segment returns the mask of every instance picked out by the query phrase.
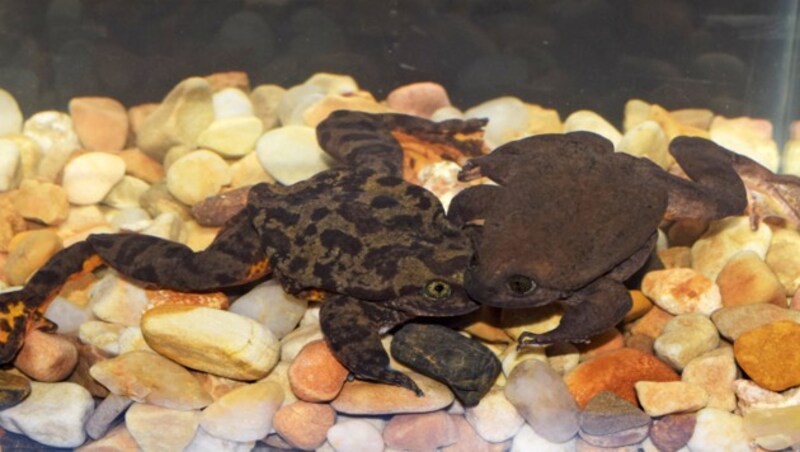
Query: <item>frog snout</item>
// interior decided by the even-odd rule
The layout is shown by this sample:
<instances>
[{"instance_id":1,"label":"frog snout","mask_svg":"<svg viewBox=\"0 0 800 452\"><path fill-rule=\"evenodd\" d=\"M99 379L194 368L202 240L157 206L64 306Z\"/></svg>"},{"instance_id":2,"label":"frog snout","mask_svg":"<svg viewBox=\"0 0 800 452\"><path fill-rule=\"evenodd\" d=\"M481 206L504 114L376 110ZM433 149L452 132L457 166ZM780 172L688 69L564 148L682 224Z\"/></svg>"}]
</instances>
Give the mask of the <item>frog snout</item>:
<instances>
[{"instance_id":1,"label":"frog snout","mask_svg":"<svg viewBox=\"0 0 800 452\"><path fill-rule=\"evenodd\" d=\"M528 276L517 274L509 276L503 275L494 275L488 279L486 275L481 273L482 268L469 268L465 273L464 286L470 296L486 304L496 304L513 303L520 298L530 297L536 290L537 286L536 282Z\"/></svg>"}]
</instances>

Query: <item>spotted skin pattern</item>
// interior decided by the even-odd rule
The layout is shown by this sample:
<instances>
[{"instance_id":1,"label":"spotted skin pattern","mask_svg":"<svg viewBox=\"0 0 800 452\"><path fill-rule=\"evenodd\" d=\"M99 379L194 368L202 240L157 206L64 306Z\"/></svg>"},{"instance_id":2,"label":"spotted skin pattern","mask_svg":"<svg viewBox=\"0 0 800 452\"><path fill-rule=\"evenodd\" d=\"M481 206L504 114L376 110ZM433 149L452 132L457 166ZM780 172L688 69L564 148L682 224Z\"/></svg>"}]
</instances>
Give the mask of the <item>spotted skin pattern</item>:
<instances>
[{"instance_id":1,"label":"spotted skin pattern","mask_svg":"<svg viewBox=\"0 0 800 452\"><path fill-rule=\"evenodd\" d=\"M124 276L148 286L187 292L209 291L243 284L272 274L287 292L324 301L320 316L323 333L337 358L358 378L399 385L421 394L416 384L405 375L389 368L389 360L380 342L380 334L415 316L454 316L471 312L479 307L463 290L463 273L473 252L473 237L449 221L438 199L426 190L403 180L403 148L393 134L414 135L418 147L420 139L472 156L480 149L483 120L432 122L420 118L396 114L376 115L338 110L316 128L321 147L343 164L288 187L258 183L249 190L246 207L232 217L207 249L196 253L182 244L140 234L95 234L57 254L31 278L23 289L0 295L0 361L9 362L21 346L27 326L36 312L41 314L67 279L105 263Z\"/></svg>"}]
</instances>

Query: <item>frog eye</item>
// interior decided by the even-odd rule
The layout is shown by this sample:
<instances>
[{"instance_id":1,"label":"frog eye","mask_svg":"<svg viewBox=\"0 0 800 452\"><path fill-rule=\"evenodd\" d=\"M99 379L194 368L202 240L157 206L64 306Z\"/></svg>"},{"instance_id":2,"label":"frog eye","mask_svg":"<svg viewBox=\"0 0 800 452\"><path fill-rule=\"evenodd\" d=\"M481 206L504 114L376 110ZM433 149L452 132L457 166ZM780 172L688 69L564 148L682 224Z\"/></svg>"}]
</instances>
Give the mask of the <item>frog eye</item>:
<instances>
[{"instance_id":1,"label":"frog eye","mask_svg":"<svg viewBox=\"0 0 800 452\"><path fill-rule=\"evenodd\" d=\"M522 275L512 275L508 280L507 284L509 289L513 292L518 295L523 295L529 292L535 288L535 285L532 279L526 276Z\"/></svg>"},{"instance_id":2,"label":"frog eye","mask_svg":"<svg viewBox=\"0 0 800 452\"><path fill-rule=\"evenodd\" d=\"M424 287L424 295L430 298L437 299L444 299L450 295L452 291L451 286L447 282L439 280L430 280Z\"/></svg>"}]
</instances>

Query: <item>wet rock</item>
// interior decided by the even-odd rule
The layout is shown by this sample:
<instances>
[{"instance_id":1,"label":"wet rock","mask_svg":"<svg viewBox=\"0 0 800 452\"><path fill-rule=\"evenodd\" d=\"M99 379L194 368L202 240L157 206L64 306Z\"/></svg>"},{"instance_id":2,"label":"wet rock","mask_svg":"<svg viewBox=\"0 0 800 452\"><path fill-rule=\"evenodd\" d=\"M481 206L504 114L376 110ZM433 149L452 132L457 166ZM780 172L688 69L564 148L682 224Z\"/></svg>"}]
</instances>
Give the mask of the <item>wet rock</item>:
<instances>
[{"instance_id":1,"label":"wet rock","mask_svg":"<svg viewBox=\"0 0 800 452\"><path fill-rule=\"evenodd\" d=\"M174 197L185 204L191 206L219 192L222 186L230 184L231 178L230 169L227 163L216 153L205 150L193 151L178 159L167 169L166 180L168 190Z\"/></svg>"},{"instance_id":2,"label":"wet rock","mask_svg":"<svg viewBox=\"0 0 800 452\"><path fill-rule=\"evenodd\" d=\"M288 373L289 380L293 393L302 400L309 402L324 402L332 400L339 394L347 378L349 372L335 357L326 343L322 340L318 340L305 345L291 364Z\"/></svg>"},{"instance_id":3,"label":"wet rock","mask_svg":"<svg viewBox=\"0 0 800 452\"><path fill-rule=\"evenodd\" d=\"M265 326L279 339L294 330L307 308L308 301L288 294L283 289L278 282L273 279L258 285L248 292L237 299L235 303L231 306L230 311L253 319Z\"/></svg>"},{"instance_id":4,"label":"wet rock","mask_svg":"<svg viewBox=\"0 0 800 452\"><path fill-rule=\"evenodd\" d=\"M212 402L211 398L202 388L196 379L183 367L155 353L142 351L135 351L97 363L90 368L90 375L109 389L112 393L128 397L138 402L151 404L173 409L190 410L204 407Z\"/></svg>"},{"instance_id":5,"label":"wet rock","mask_svg":"<svg viewBox=\"0 0 800 452\"><path fill-rule=\"evenodd\" d=\"M122 413L126 411L133 402L130 398L111 394L98 404L93 413L86 423L86 429L87 433L91 438L96 440L102 438Z\"/></svg>"},{"instance_id":6,"label":"wet rock","mask_svg":"<svg viewBox=\"0 0 800 452\"><path fill-rule=\"evenodd\" d=\"M138 149L134 148L124 150L117 154L125 163L126 173L150 184L156 183L164 178L165 174L163 166L157 161L153 159Z\"/></svg>"},{"instance_id":7,"label":"wet rock","mask_svg":"<svg viewBox=\"0 0 800 452\"><path fill-rule=\"evenodd\" d=\"M271 382L261 382L236 388L221 397L203 410L200 424L205 431L217 437L231 441L243 442L254 441L264 438L272 429L273 417L283 401L283 390L279 385Z\"/></svg>"},{"instance_id":8,"label":"wet rock","mask_svg":"<svg viewBox=\"0 0 800 452\"><path fill-rule=\"evenodd\" d=\"M598 393L605 390L611 391L632 403L637 403L634 388L634 384L639 381L676 381L680 378L668 365L655 357L633 349L624 348L599 356L592 360L579 364L573 371L566 375L564 380L579 406L584 406Z\"/></svg>"},{"instance_id":9,"label":"wet rock","mask_svg":"<svg viewBox=\"0 0 800 452\"><path fill-rule=\"evenodd\" d=\"M128 430L142 450L182 450L192 441L198 428L201 412L194 410L186 411L166 408L159 406L137 403L129 408L125 415L125 423Z\"/></svg>"},{"instance_id":10,"label":"wet rock","mask_svg":"<svg viewBox=\"0 0 800 452\"><path fill-rule=\"evenodd\" d=\"M327 439L329 444L338 452L342 452L354 450L359 450L363 452L382 452L384 449L384 441L380 430L365 420L355 419L338 423L330 428L327 433Z\"/></svg>"},{"instance_id":11,"label":"wet rock","mask_svg":"<svg viewBox=\"0 0 800 452\"><path fill-rule=\"evenodd\" d=\"M509 376L505 388L505 394L511 404L515 406L519 413L538 434L550 441L557 442L567 441L577 433L579 416L578 407L563 380L561 376L545 363L535 360L526 360L517 365ZM536 391L531 391L530 388L540 388Z\"/></svg>"},{"instance_id":12,"label":"wet rock","mask_svg":"<svg viewBox=\"0 0 800 452\"><path fill-rule=\"evenodd\" d=\"M54 111L43 111L35 114L26 120L23 126L23 134L32 139L38 144L42 152L36 173L40 180L53 182L58 174L63 168L72 153L81 146L74 130L72 121L66 113Z\"/></svg>"},{"instance_id":13,"label":"wet rock","mask_svg":"<svg viewBox=\"0 0 800 452\"><path fill-rule=\"evenodd\" d=\"M394 334L391 346L391 353L394 358L418 372L444 382L466 406L475 406L491 387L502 370L500 362L491 351L480 343L465 337L451 329L440 325L411 323L405 325Z\"/></svg>"},{"instance_id":14,"label":"wet rock","mask_svg":"<svg viewBox=\"0 0 800 452\"><path fill-rule=\"evenodd\" d=\"M703 450L750 451L750 439L744 429L742 417L716 408L705 408L697 412L695 428L687 444L689 450Z\"/></svg>"},{"instance_id":15,"label":"wet rock","mask_svg":"<svg viewBox=\"0 0 800 452\"><path fill-rule=\"evenodd\" d=\"M733 383L737 377L738 372L734 358L733 349L729 346L724 346L708 352L693 359L684 367L681 377L683 381L694 384L704 389L708 395L707 407L723 409L730 412L736 408L736 399L733 389Z\"/></svg>"},{"instance_id":16,"label":"wet rock","mask_svg":"<svg viewBox=\"0 0 800 452\"><path fill-rule=\"evenodd\" d=\"M31 275L49 260L55 254L62 249L62 242L56 233L48 229L21 232L16 235L9 247L9 251L5 265L5 280L12 285L23 285Z\"/></svg>"},{"instance_id":17,"label":"wet rock","mask_svg":"<svg viewBox=\"0 0 800 452\"><path fill-rule=\"evenodd\" d=\"M41 182L31 179L27 179L22 181L13 201L15 210L26 219L37 221L49 225L55 225L63 222L67 217L69 213L69 203L66 192L61 186L46 182Z\"/></svg>"},{"instance_id":18,"label":"wet rock","mask_svg":"<svg viewBox=\"0 0 800 452\"><path fill-rule=\"evenodd\" d=\"M79 97L69 100L69 112L74 124L74 127L80 141L85 149L92 150L113 151L122 149L126 143L129 126L128 116L125 107L115 99L106 97Z\"/></svg>"},{"instance_id":19,"label":"wet rock","mask_svg":"<svg viewBox=\"0 0 800 452\"><path fill-rule=\"evenodd\" d=\"M445 385L419 374L409 373L408 375L418 386L425 395L419 398L413 391L399 386L369 382L357 380L346 383L337 397L330 404L340 413L367 415L408 413L415 412L428 412L438 410L450 405L454 401L454 396Z\"/></svg>"},{"instance_id":20,"label":"wet rock","mask_svg":"<svg viewBox=\"0 0 800 452\"><path fill-rule=\"evenodd\" d=\"M673 269L659 270L648 272L642 282L642 290L644 294L660 307L673 315L695 313L695 312L707 315L720 308L722 304L719 288L713 281L695 270L686 268L675 268Z\"/></svg>"},{"instance_id":21,"label":"wet rock","mask_svg":"<svg viewBox=\"0 0 800 452\"><path fill-rule=\"evenodd\" d=\"M320 148L316 138L315 128L302 126L286 126L271 130L263 134L256 144L256 151L260 164L271 176L284 185L289 185L308 178L331 167L332 159Z\"/></svg>"},{"instance_id":22,"label":"wet rock","mask_svg":"<svg viewBox=\"0 0 800 452\"><path fill-rule=\"evenodd\" d=\"M402 113L429 118L437 110L444 107L450 106L450 100L444 87L436 83L430 82L419 82L401 86L396 88L387 95L386 102L389 108Z\"/></svg>"},{"instance_id":23,"label":"wet rock","mask_svg":"<svg viewBox=\"0 0 800 452\"><path fill-rule=\"evenodd\" d=\"M655 421L650 430L650 439L657 448L661 451L676 451L684 448L693 434L696 421L695 413L683 414L667 415Z\"/></svg>"},{"instance_id":24,"label":"wet rock","mask_svg":"<svg viewBox=\"0 0 800 452\"><path fill-rule=\"evenodd\" d=\"M328 404L315 404L302 401L298 401L282 407L276 412L272 422L276 432L293 447L305 450L311 450L320 447L325 441L328 430L335 424L336 413Z\"/></svg>"},{"instance_id":25,"label":"wet rock","mask_svg":"<svg viewBox=\"0 0 800 452\"><path fill-rule=\"evenodd\" d=\"M623 432L627 433L642 428L646 431L650 425L651 419L636 406L609 391L602 391L590 400L580 415L579 419L581 436L589 442L596 445L598 441L594 441L590 438L609 436ZM619 442L604 447L617 447L638 442L638 440L630 443Z\"/></svg>"},{"instance_id":26,"label":"wet rock","mask_svg":"<svg viewBox=\"0 0 800 452\"><path fill-rule=\"evenodd\" d=\"M718 275L716 282L720 289L723 306L730 306L755 303L771 303L781 307L786 307L786 296L784 287L768 265L754 251L746 251L737 254L732 257Z\"/></svg>"},{"instance_id":27,"label":"wet rock","mask_svg":"<svg viewBox=\"0 0 800 452\"><path fill-rule=\"evenodd\" d=\"M635 386L638 401L649 416L656 417L671 414L696 411L706 406L708 399L708 395L702 387L682 381L662 382L638 381Z\"/></svg>"},{"instance_id":28,"label":"wet rock","mask_svg":"<svg viewBox=\"0 0 800 452\"><path fill-rule=\"evenodd\" d=\"M682 370L692 359L717 347L719 343L719 336L713 322L701 314L685 314L677 316L666 324L660 336L655 340L654 349L657 356L677 370Z\"/></svg>"},{"instance_id":29,"label":"wet rock","mask_svg":"<svg viewBox=\"0 0 800 452\"><path fill-rule=\"evenodd\" d=\"M383 438L386 445L391 448L403 450L410 450L435 449L452 444L457 440L457 429L450 415L443 411L435 411L435 412L415 414L397 414L387 424L383 431Z\"/></svg>"},{"instance_id":30,"label":"wet rock","mask_svg":"<svg viewBox=\"0 0 800 452\"><path fill-rule=\"evenodd\" d=\"M43 383L31 382L31 394L19 404L0 412L0 426L11 432L22 434L40 443L55 447L76 447L82 444L86 438L84 425L91 415L94 409L94 402L90 394L82 387L73 383Z\"/></svg>"},{"instance_id":31,"label":"wet rock","mask_svg":"<svg viewBox=\"0 0 800 452\"><path fill-rule=\"evenodd\" d=\"M516 408L506 397L502 388L494 387L475 406L466 408L465 417L470 426L483 440L494 443L502 442L510 439L517 433L526 420L520 415Z\"/></svg>"},{"instance_id":32,"label":"wet rock","mask_svg":"<svg viewBox=\"0 0 800 452\"><path fill-rule=\"evenodd\" d=\"M800 323L800 311L792 310L776 306L771 304L759 303L760 304L743 305L723 308L713 313L711 318L721 335L728 340L735 340L744 333L748 331L770 323L782 320L786 320Z\"/></svg>"},{"instance_id":33,"label":"wet rock","mask_svg":"<svg viewBox=\"0 0 800 452\"><path fill-rule=\"evenodd\" d=\"M0 410L4 410L16 405L26 398L31 393L31 385L28 379L8 372L0 371Z\"/></svg>"},{"instance_id":34,"label":"wet rock","mask_svg":"<svg viewBox=\"0 0 800 452\"><path fill-rule=\"evenodd\" d=\"M766 262L784 286L787 295L791 295L797 292L800 287L800 234L795 229L778 229L773 234L766 257Z\"/></svg>"},{"instance_id":35,"label":"wet rock","mask_svg":"<svg viewBox=\"0 0 800 452\"><path fill-rule=\"evenodd\" d=\"M622 139L622 134L612 125L605 119L597 113L587 110L579 110L569 115L564 122L563 132L566 133L574 131L586 131L595 133L600 135L612 142L616 146Z\"/></svg>"},{"instance_id":36,"label":"wet rock","mask_svg":"<svg viewBox=\"0 0 800 452\"><path fill-rule=\"evenodd\" d=\"M777 321L749 331L738 337L734 343L734 353L737 362L748 376L761 386L769 390L778 391L800 385L800 349L796 346L800 341L800 324L790 321Z\"/></svg>"},{"instance_id":37,"label":"wet rock","mask_svg":"<svg viewBox=\"0 0 800 452\"><path fill-rule=\"evenodd\" d=\"M279 359L279 343L271 332L253 320L228 312L200 306L163 305L149 310L142 317L141 328L148 345L159 353L188 367L235 379L250 380L262 378L272 369Z\"/></svg>"},{"instance_id":38,"label":"wet rock","mask_svg":"<svg viewBox=\"0 0 800 452\"><path fill-rule=\"evenodd\" d=\"M708 229L692 246L692 267L712 281L716 280L720 271L735 254L747 250L755 252L762 259L766 256L772 235L771 229L762 223L756 231L752 231L749 217L745 216L729 217L711 222Z\"/></svg>"},{"instance_id":39,"label":"wet rock","mask_svg":"<svg viewBox=\"0 0 800 452\"><path fill-rule=\"evenodd\" d=\"M78 359L77 347L70 340L58 335L45 333L40 330L33 329L27 334L23 346L14 361L14 366L28 376L37 381L46 382L54 382L66 379L77 365Z\"/></svg>"},{"instance_id":40,"label":"wet rock","mask_svg":"<svg viewBox=\"0 0 800 452\"><path fill-rule=\"evenodd\" d=\"M761 447L768 450L780 450L789 449L800 441L800 405L770 409L752 410L743 416L743 426L748 435Z\"/></svg>"}]
</instances>

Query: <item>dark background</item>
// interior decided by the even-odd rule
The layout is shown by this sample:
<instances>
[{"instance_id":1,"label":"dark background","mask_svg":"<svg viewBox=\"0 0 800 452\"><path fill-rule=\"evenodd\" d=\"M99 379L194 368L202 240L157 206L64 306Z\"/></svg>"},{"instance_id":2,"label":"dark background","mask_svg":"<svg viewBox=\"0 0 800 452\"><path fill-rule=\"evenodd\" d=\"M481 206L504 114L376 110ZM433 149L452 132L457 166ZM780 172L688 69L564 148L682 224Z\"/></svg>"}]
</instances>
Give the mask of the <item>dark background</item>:
<instances>
[{"instance_id":1,"label":"dark background","mask_svg":"<svg viewBox=\"0 0 800 452\"><path fill-rule=\"evenodd\" d=\"M44 109L63 109L73 96L108 95L129 105L160 100L181 78L228 70L247 70L253 86L273 82L287 87L301 82L317 71L347 73L379 98L398 85L430 79L446 86L455 105L464 108L500 95L515 95L526 101L557 109L563 116L582 108L594 109L619 126L625 101L635 97L674 108L706 107L726 116L750 115L774 120L778 139L799 107L794 95L795 53L798 0L756 2L743 0L693 2L674 0L390 0L137 0L0 0L0 85L16 97L26 115Z\"/></svg>"}]
</instances>

